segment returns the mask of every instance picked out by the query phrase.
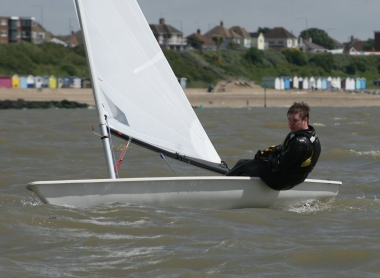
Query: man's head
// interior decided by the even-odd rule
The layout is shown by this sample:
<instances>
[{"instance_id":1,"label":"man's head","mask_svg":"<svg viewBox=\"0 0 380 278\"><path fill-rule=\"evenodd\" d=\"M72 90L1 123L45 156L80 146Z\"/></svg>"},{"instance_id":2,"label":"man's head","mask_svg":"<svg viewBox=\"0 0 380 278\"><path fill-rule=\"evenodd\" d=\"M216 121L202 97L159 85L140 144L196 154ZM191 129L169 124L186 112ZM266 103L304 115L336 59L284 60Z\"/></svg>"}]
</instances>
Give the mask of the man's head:
<instances>
[{"instance_id":1,"label":"man's head","mask_svg":"<svg viewBox=\"0 0 380 278\"><path fill-rule=\"evenodd\" d=\"M288 125L290 129L293 133L301 130L308 129L308 125L310 108L308 104L303 102L298 103L294 101L294 104L289 108L287 113L288 121Z\"/></svg>"}]
</instances>

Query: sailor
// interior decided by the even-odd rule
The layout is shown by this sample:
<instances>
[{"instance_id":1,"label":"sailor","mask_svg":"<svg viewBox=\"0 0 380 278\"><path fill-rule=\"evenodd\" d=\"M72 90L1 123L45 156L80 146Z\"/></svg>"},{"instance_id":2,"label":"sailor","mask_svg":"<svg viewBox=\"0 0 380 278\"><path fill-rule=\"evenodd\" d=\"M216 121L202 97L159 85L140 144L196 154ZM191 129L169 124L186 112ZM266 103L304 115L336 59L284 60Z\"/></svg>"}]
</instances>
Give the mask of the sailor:
<instances>
[{"instance_id":1,"label":"sailor","mask_svg":"<svg viewBox=\"0 0 380 278\"><path fill-rule=\"evenodd\" d=\"M252 176L259 177L271 188L275 190L287 190L303 182L316 165L321 151L321 146L315 130L309 123L309 115L310 109L308 104L303 102L298 103L296 101L288 110L287 115L290 132L286 137L282 145L272 146L264 150L260 150L256 153L255 158L251 160L246 159L242 159L225 175L230 176Z\"/></svg>"}]
</instances>

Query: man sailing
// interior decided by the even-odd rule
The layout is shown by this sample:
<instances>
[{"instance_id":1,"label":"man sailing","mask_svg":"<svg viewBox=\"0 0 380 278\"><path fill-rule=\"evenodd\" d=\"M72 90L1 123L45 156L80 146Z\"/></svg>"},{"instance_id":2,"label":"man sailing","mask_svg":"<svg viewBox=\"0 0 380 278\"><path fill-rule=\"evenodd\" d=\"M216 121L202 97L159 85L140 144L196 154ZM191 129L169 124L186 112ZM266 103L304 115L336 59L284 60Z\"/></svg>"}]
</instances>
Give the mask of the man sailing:
<instances>
[{"instance_id":1,"label":"man sailing","mask_svg":"<svg viewBox=\"0 0 380 278\"><path fill-rule=\"evenodd\" d=\"M309 123L309 116L310 108L308 104L303 102L299 103L295 102L288 110L287 115L290 132L286 137L282 145L270 147L262 151L260 149L252 160L246 159L242 159L225 175L230 176L241 176L245 175L250 176L259 177L271 188L275 190L288 190L301 183L307 178L308 174L312 171L316 164L320 155L321 149L320 142L315 130Z\"/></svg>"}]
</instances>

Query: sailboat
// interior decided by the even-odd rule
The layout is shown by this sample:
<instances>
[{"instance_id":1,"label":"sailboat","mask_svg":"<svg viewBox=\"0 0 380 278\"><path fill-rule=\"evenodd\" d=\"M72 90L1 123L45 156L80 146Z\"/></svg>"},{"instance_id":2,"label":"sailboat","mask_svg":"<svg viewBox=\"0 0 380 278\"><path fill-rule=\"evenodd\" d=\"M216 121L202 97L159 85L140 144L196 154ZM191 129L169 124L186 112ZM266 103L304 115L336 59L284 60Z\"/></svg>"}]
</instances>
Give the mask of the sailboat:
<instances>
[{"instance_id":1,"label":"sailboat","mask_svg":"<svg viewBox=\"0 0 380 278\"><path fill-rule=\"evenodd\" d=\"M89 65L101 136L109 178L105 179L95 179L33 182L27 185L27 189L33 191L44 203L62 206L89 207L115 202L152 206L166 206L221 209L272 207L278 205L301 203L313 200L326 200L337 196L341 182L337 181L309 179L288 191L273 191L257 177L227 177L223 175L227 170L206 133L183 91L154 36L136 0L74 0L78 17L83 33L86 52ZM215 172L216 176L117 178L110 140L110 136L115 136L168 157Z\"/></svg>"}]
</instances>

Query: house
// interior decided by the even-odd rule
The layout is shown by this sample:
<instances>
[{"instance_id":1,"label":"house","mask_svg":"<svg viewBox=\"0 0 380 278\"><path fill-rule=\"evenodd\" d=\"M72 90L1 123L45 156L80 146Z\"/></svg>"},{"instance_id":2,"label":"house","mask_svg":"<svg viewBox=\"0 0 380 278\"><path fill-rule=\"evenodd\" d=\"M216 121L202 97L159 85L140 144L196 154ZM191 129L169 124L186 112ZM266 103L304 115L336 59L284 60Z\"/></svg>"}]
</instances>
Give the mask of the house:
<instances>
[{"instance_id":1,"label":"house","mask_svg":"<svg viewBox=\"0 0 380 278\"><path fill-rule=\"evenodd\" d=\"M299 49L303 50L305 52L315 53L319 53L328 52L326 51L328 50L323 47L314 43L312 43L312 39L311 38L307 39L300 37L299 40Z\"/></svg>"},{"instance_id":2,"label":"house","mask_svg":"<svg viewBox=\"0 0 380 278\"><path fill-rule=\"evenodd\" d=\"M202 49L212 50L216 49L216 45L215 42L208 38L208 37L201 35L201 32L199 28L197 31L197 32L190 35L186 37L186 38L188 42L190 37L194 37L200 41L203 42L202 45Z\"/></svg>"},{"instance_id":3,"label":"house","mask_svg":"<svg viewBox=\"0 0 380 278\"><path fill-rule=\"evenodd\" d=\"M353 54L362 52L364 50L364 46L366 42L353 37L352 35L349 42L344 43L344 53Z\"/></svg>"},{"instance_id":4,"label":"house","mask_svg":"<svg viewBox=\"0 0 380 278\"><path fill-rule=\"evenodd\" d=\"M211 40L212 40L213 36L217 35L223 37L224 40L219 47L219 48L223 49L227 49L230 42L237 43L240 47L243 37L232 30L228 30L228 29L224 27L224 24L222 20L220 24L221 25L216 26L210 30L206 33L203 35L205 36Z\"/></svg>"},{"instance_id":5,"label":"house","mask_svg":"<svg viewBox=\"0 0 380 278\"><path fill-rule=\"evenodd\" d=\"M50 40L51 33L49 32L37 22L35 20L33 17L20 17L14 16L8 17L3 15L0 19L0 43L6 44L11 43L18 43L22 41L25 41L38 44Z\"/></svg>"},{"instance_id":6,"label":"house","mask_svg":"<svg viewBox=\"0 0 380 278\"><path fill-rule=\"evenodd\" d=\"M32 26L32 43L36 44L40 44L48 41L52 38L52 34L48 31L39 23L35 21L33 21Z\"/></svg>"},{"instance_id":7,"label":"house","mask_svg":"<svg viewBox=\"0 0 380 278\"><path fill-rule=\"evenodd\" d=\"M263 33L261 32L252 32L250 33L249 33L251 37L251 47L255 47L260 50L262 50L266 49L265 37Z\"/></svg>"},{"instance_id":8,"label":"house","mask_svg":"<svg viewBox=\"0 0 380 278\"><path fill-rule=\"evenodd\" d=\"M165 23L165 19L164 18L160 18L159 20L159 24L149 24L150 27L157 41L161 47L162 48L170 49L174 50L179 51L186 49L187 43L186 39L184 38L183 37L183 33L177 29L172 26Z\"/></svg>"},{"instance_id":9,"label":"house","mask_svg":"<svg viewBox=\"0 0 380 278\"><path fill-rule=\"evenodd\" d=\"M238 38L234 39L234 42L239 44L240 48L248 48L252 47L252 40L251 36L245 29L245 28L238 26L234 26L229 29L231 33L232 34L236 34L240 36L240 38Z\"/></svg>"},{"instance_id":10,"label":"house","mask_svg":"<svg viewBox=\"0 0 380 278\"><path fill-rule=\"evenodd\" d=\"M268 48L274 49L276 50L280 50L283 48L296 48L298 47L298 43L297 38L291 33L284 28L282 27L276 27L274 28L273 28L265 34L265 40L268 44Z\"/></svg>"},{"instance_id":11,"label":"house","mask_svg":"<svg viewBox=\"0 0 380 278\"><path fill-rule=\"evenodd\" d=\"M67 35L53 35L50 41L54 43L63 45L66 47L73 47L83 44L83 38L82 31L80 30L76 32L73 32L72 30L71 34Z\"/></svg>"}]
</instances>

